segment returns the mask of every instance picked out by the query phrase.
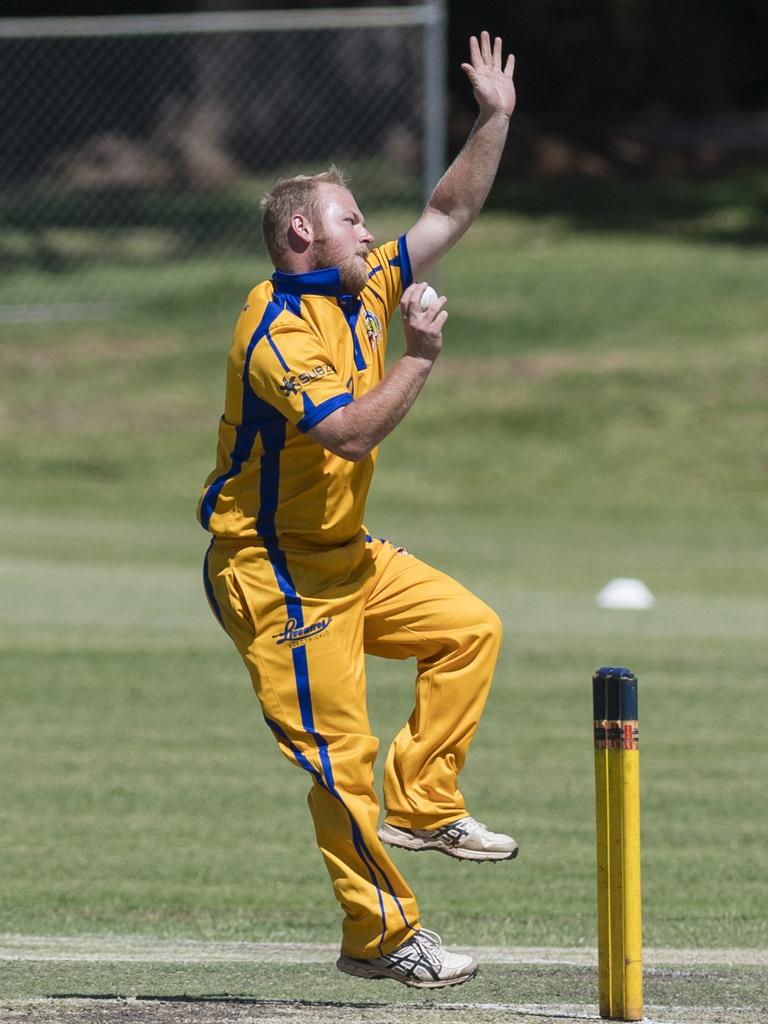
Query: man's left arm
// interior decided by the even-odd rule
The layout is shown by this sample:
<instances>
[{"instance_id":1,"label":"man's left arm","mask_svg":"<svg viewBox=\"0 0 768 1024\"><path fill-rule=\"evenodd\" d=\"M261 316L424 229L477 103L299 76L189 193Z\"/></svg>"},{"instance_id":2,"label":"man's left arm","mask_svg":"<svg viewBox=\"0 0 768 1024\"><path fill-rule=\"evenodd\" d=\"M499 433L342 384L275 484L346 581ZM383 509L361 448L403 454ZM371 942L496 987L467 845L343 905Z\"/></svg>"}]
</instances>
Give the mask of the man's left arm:
<instances>
[{"instance_id":1,"label":"man's left arm","mask_svg":"<svg viewBox=\"0 0 768 1024\"><path fill-rule=\"evenodd\" d=\"M513 78L514 58L511 54L502 66L502 40L497 36L492 45L488 32L482 32L479 40L473 36L470 40L470 63L461 64L470 81L479 109L479 116L463 148L438 183L419 219L405 235L414 279L418 279L451 248L473 223L484 203L495 177L506 140L509 122L516 100Z\"/></svg>"}]
</instances>

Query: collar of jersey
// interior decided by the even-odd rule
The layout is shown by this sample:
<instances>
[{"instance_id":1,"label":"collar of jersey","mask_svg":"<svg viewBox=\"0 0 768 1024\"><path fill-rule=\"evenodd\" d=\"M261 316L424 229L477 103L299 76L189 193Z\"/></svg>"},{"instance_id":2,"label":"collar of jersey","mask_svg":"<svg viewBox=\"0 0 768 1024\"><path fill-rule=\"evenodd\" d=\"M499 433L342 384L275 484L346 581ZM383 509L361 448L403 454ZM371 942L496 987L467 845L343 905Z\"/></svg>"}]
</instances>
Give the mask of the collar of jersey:
<instances>
[{"instance_id":1,"label":"collar of jersey","mask_svg":"<svg viewBox=\"0 0 768 1024\"><path fill-rule=\"evenodd\" d=\"M272 277L276 291L279 292L299 295L304 294L313 294L337 297L341 299L349 299L354 298L344 292L342 287L338 268L332 267L299 274L295 274L276 270Z\"/></svg>"}]
</instances>

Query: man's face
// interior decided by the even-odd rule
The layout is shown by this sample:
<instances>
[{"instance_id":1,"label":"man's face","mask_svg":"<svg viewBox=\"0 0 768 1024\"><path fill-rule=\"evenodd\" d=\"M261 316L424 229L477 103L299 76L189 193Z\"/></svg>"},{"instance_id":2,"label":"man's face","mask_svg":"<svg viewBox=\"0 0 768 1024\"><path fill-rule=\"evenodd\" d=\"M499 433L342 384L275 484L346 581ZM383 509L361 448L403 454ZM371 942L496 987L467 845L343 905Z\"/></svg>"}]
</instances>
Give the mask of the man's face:
<instances>
[{"instance_id":1,"label":"man's face","mask_svg":"<svg viewBox=\"0 0 768 1024\"><path fill-rule=\"evenodd\" d=\"M319 223L311 246L316 268L338 267L344 292L354 295L358 295L367 281L368 273L366 258L374 239L366 227L364 219L353 196L347 189L328 183L318 185L320 202Z\"/></svg>"}]
</instances>

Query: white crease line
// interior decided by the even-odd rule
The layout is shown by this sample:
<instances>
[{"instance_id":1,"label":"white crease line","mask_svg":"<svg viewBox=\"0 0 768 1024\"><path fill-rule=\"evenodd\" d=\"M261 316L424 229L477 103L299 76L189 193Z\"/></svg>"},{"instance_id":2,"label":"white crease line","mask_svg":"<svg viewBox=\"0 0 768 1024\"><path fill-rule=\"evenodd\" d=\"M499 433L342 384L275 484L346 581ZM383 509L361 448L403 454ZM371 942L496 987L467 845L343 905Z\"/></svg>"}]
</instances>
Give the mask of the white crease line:
<instances>
[{"instance_id":1,"label":"white crease line","mask_svg":"<svg viewBox=\"0 0 768 1024\"><path fill-rule=\"evenodd\" d=\"M298 964L325 963L338 955L338 945L325 943L203 942L191 940L160 940L125 936L36 936L0 935L0 961L104 962L211 963L275 963ZM470 953L483 964L596 967L597 950L587 947L466 947L454 944ZM747 948L717 949L683 949L653 948L644 950L644 965L649 968L666 965L673 967L712 966L768 966L768 950Z\"/></svg>"},{"instance_id":2,"label":"white crease line","mask_svg":"<svg viewBox=\"0 0 768 1024\"><path fill-rule=\"evenodd\" d=\"M532 1016L551 1017L567 1020L601 1020L598 1014L585 1005L575 1006L564 1004L545 1005L541 1004L480 1003L440 1003L440 1009L457 1010L481 1010L500 1011ZM401 1004L404 1009L410 1004ZM642 1024L651 1024L644 1019ZM661 1022L653 1022L653 1024L661 1024Z\"/></svg>"}]
</instances>

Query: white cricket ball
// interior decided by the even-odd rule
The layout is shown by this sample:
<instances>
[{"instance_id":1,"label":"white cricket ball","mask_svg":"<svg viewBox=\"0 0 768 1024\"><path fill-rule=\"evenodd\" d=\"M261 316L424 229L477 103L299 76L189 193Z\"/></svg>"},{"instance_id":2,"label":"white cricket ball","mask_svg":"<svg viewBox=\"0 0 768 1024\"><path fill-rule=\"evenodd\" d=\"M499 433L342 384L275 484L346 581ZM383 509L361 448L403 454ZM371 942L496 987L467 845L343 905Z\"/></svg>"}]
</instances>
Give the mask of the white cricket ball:
<instances>
[{"instance_id":1,"label":"white cricket ball","mask_svg":"<svg viewBox=\"0 0 768 1024\"><path fill-rule=\"evenodd\" d=\"M427 286L422 294L420 301L420 307L423 312L430 306L437 301L438 295L435 289L429 285Z\"/></svg>"}]
</instances>

